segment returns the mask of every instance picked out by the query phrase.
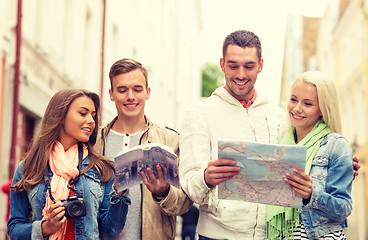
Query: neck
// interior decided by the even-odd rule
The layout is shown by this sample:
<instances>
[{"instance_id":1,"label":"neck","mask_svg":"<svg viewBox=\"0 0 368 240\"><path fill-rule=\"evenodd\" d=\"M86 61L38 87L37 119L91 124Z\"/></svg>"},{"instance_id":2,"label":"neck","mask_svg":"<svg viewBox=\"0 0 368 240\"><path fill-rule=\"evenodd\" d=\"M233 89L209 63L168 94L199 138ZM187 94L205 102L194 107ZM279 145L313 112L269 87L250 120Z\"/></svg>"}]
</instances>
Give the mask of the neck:
<instances>
[{"instance_id":1,"label":"neck","mask_svg":"<svg viewBox=\"0 0 368 240\"><path fill-rule=\"evenodd\" d=\"M295 131L295 142L296 144L300 142L304 137L308 135L311 130L312 129L304 129L296 128Z\"/></svg>"},{"instance_id":2,"label":"neck","mask_svg":"<svg viewBox=\"0 0 368 240\"><path fill-rule=\"evenodd\" d=\"M114 124L113 123L112 129L117 132L122 133L131 134L139 132L144 131L146 127L146 121L144 116L140 117L139 119L135 118L123 118L118 116L118 118Z\"/></svg>"},{"instance_id":3,"label":"neck","mask_svg":"<svg viewBox=\"0 0 368 240\"><path fill-rule=\"evenodd\" d=\"M249 92L244 95L238 95L233 92L228 86L229 85L225 85L224 87L230 94L231 95L236 99L239 101L245 101L247 103L251 98L252 100L252 98L254 94L254 88L249 91Z\"/></svg>"}]
</instances>

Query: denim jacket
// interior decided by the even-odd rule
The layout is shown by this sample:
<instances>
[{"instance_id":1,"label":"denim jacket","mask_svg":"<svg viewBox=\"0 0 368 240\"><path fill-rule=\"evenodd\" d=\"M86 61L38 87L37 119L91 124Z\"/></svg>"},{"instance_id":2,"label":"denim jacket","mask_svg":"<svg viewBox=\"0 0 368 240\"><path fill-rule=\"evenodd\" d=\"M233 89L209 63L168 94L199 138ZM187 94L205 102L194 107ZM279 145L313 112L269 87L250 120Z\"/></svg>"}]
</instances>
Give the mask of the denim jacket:
<instances>
[{"instance_id":1,"label":"denim jacket","mask_svg":"<svg viewBox=\"0 0 368 240\"><path fill-rule=\"evenodd\" d=\"M335 133L331 133L325 136L315 157L314 157L309 175L312 179L313 183L313 189L309 202L302 207L302 212L301 217L309 238L313 239L335 231L341 230L347 227L347 217L352 213L352 200L351 193L353 177L353 169L352 152L345 138Z\"/></svg>"},{"instance_id":2,"label":"denim jacket","mask_svg":"<svg viewBox=\"0 0 368 240\"><path fill-rule=\"evenodd\" d=\"M116 193L113 188L114 180L114 176L106 183L100 182L100 176L94 167L91 170L82 175L78 181L74 184L74 188L79 196L77 197L83 197L86 205L86 217L75 218L75 233L76 239L100 239L99 227L103 227L104 231L111 235L116 235L121 232L124 226L130 200L127 196L121 196ZM10 218L7 224L7 230L11 239L43 239L41 228L41 222L43 218L42 211L46 202L46 194L47 188L44 182L42 181L29 191L17 192L10 192ZM12 185L16 183L21 179L23 162L21 162L15 172ZM88 157L83 160L82 171L89 165L89 159ZM52 172L49 171L50 179L52 178Z\"/></svg>"}]
</instances>

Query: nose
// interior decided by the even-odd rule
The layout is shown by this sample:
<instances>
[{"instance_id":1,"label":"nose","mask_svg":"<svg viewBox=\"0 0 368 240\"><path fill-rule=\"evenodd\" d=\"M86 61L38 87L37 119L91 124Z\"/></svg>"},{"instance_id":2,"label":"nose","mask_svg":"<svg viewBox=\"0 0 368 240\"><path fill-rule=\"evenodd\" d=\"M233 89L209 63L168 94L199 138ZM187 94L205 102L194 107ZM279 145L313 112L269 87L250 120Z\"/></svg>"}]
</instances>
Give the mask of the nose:
<instances>
[{"instance_id":1,"label":"nose","mask_svg":"<svg viewBox=\"0 0 368 240\"><path fill-rule=\"evenodd\" d=\"M90 124L95 123L95 122L94 118L92 114L88 114L87 117L87 123Z\"/></svg>"},{"instance_id":2,"label":"nose","mask_svg":"<svg viewBox=\"0 0 368 240\"><path fill-rule=\"evenodd\" d=\"M132 89L131 89L127 91L127 99L129 100L133 100L134 98L134 93Z\"/></svg>"},{"instance_id":3,"label":"nose","mask_svg":"<svg viewBox=\"0 0 368 240\"><path fill-rule=\"evenodd\" d=\"M294 110L299 113L300 112L302 111L302 107L300 102L299 102L295 105Z\"/></svg>"},{"instance_id":4,"label":"nose","mask_svg":"<svg viewBox=\"0 0 368 240\"><path fill-rule=\"evenodd\" d=\"M239 69L238 76L239 79L246 79L247 78L246 69L244 67L240 67Z\"/></svg>"}]
</instances>

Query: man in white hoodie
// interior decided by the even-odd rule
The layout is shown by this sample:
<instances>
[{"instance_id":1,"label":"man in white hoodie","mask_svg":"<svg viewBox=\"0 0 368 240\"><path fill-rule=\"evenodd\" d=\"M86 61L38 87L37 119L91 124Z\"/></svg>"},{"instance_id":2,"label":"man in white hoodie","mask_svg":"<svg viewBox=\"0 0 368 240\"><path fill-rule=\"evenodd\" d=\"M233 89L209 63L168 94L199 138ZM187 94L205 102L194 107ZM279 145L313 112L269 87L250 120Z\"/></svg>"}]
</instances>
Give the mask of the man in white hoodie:
<instances>
[{"instance_id":1,"label":"man in white hoodie","mask_svg":"<svg viewBox=\"0 0 368 240\"><path fill-rule=\"evenodd\" d=\"M284 110L257 95L254 85L258 74L262 71L263 63L260 39L253 33L249 31L236 31L227 36L223 44L223 56L220 60L221 68L225 75L226 85L215 90L212 95L188 111L183 122L180 138L180 178L182 187L191 199L200 205L200 217L198 222L197 231L201 239L266 239L265 231L266 213L265 205L240 201L224 200L217 199L217 184L227 180L239 173L240 168L234 165L236 161L224 159L217 159L217 139L228 139L266 143L276 143L277 136L287 127L287 118Z\"/></svg>"},{"instance_id":2,"label":"man in white hoodie","mask_svg":"<svg viewBox=\"0 0 368 240\"><path fill-rule=\"evenodd\" d=\"M217 195L217 184L230 179L239 173L240 169L234 160L224 159L218 159L218 139L227 139L265 143L276 143L278 137L286 129L288 124L286 112L276 105L257 95L254 85L258 75L262 70L263 64L261 44L258 36L249 31L241 30L229 34L225 39L223 45L223 56L220 60L221 68L225 75L226 83L224 87L217 88L209 98L203 100L186 113L180 135L180 157L181 161L179 167L181 186L190 198L200 206L200 215L197 227L197 231L199 235L199 240L217 239L262 240L266 239L266 206L261 204L231 200L218 200ZM355 176L360 166L355 158Z\"/></svg>"}]
</instances>

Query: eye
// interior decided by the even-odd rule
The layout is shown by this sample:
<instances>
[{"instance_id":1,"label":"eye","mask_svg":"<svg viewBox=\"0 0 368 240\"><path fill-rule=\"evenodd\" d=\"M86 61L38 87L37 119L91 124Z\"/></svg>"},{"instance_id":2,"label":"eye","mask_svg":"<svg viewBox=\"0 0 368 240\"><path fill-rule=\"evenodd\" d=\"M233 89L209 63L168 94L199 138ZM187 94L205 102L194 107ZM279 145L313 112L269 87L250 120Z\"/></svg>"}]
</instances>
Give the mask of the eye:
<instances>
[{"instance_id":1,"label":"eye","mask_svg":"<svg viewBox=\"0 0 368 240\"><path fill-rule=\"evenodd\" d=\"M144 90L140 88L138 89L134 89L135 92L139 92L138 93L143 91Z\"/></svg>"},{"instance_id":2,"label":"eye","mask_svg":"<svg viewBox=\"0 0 368 240\"><path fill-rule=\"evenodd\" d=\"M230 64L229 68L235 70L233 69L237 69L239 67L237 66L231 66Z\"/></svg>"},{"instance_id":3,"label":"eye","mask_svg":"<svg viewBox=\"0 0 368 240\"><path fill-rule=\"evenodd\" d=\"M80 112L80 115L84 117L85 116L88 114L85 112Z\"/></svg>"},{"instance_id":4,"label":"eye","mask_svg":"<svg viewBox=\"0 0 368 240\"><path fill-rule=\"evenodd\" d=\"M292 102L296 102L297 100L295 98L291 97L290 100Z\"/></svg>"},{"instance_id":5,"label":"eye","mask_svg":"<svg viewBox=\"0 0 368 240\"><path fill-rule=\"evenodd\" d=\"M125 93L126 92L125 88L124 90L118 90L119 93Z\"/></svg>"},{"instance_id":6,"label":"eye","mask_svg":"<svg viewBox=\"0 0 368 240\"><path fill-rule=\"evenodd\" d=\"M313 104L311 103L305 103L306 106L313 106Z\"/></svg>"}]
</instances>

